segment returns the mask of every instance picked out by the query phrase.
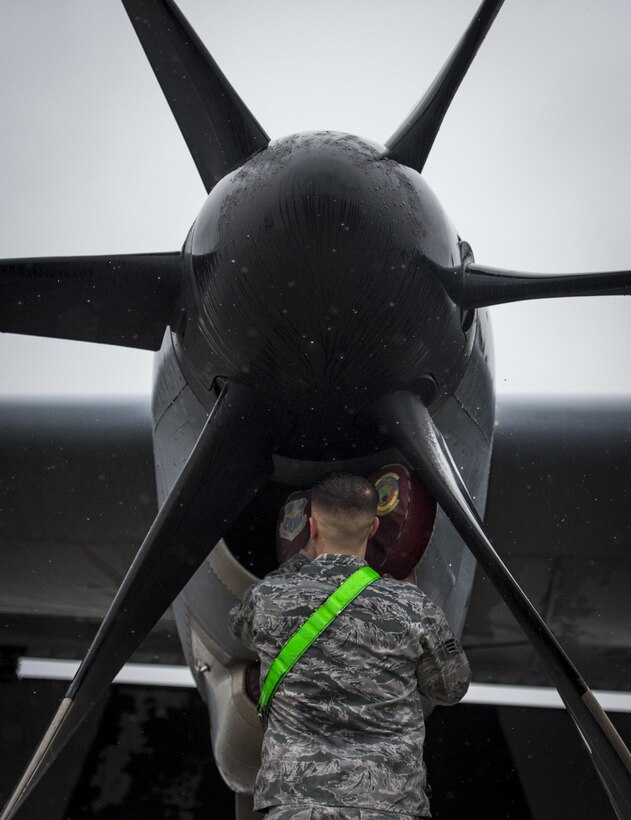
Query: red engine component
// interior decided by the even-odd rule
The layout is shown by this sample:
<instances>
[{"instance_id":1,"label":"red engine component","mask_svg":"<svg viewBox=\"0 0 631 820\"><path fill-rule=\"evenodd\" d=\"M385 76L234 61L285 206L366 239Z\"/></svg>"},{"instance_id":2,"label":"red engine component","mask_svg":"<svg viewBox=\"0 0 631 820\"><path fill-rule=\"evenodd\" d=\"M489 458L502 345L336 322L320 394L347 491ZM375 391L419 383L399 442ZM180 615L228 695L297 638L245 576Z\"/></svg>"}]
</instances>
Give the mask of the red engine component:
<instances>
[{"instance_id":1,"label":"red engine component","mask_svg":"<svg viewBox=\"0 0 631 820\"><path fill-rule=\"evenodd\" d=\"M366 558L369 564L381 574L389 574L398 579L408 577L422 557L432 533L436 512L436 502L419 477L400 464L390 464L368 477L376 486L379 498L377 513L380 519L380 526L376 534L368 543ZM279 562L283 562L307 545L309 539L310 491L297 491L290 495L280 511L277 526L277 553Z\"/></svg>"}]
</instances>

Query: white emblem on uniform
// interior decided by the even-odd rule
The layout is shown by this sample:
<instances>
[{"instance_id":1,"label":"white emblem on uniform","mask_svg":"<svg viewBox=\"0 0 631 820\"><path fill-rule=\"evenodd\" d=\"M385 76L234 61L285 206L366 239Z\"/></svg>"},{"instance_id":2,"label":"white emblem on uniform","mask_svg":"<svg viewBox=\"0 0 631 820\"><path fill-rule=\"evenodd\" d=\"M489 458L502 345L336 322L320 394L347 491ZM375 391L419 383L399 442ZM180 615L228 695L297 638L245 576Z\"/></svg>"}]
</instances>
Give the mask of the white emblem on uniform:
<instances>
[{"instance_id":1,"label":"white emblem on uniform","mask_svg":"<svg viewBox=\"0 0 631 820\"><path fill-rule=\"evenodd\" d=\"M302 530L307 522L307 517L305 512L307 504L307 498L301 498L288 502L285 506L283 518L279 528L279 533L280 537L289 541L293 541Z\"/></svg>"}]
</instances>

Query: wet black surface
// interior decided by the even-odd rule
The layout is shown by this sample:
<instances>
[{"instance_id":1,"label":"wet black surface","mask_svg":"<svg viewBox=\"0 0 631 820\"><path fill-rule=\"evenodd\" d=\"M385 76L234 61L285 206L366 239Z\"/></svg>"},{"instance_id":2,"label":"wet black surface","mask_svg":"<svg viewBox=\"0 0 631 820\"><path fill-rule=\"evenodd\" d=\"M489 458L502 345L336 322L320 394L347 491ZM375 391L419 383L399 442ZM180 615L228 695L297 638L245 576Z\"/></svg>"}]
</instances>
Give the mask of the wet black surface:
<instances>
[{"instance_id":1,"label":"wet black surface","mask_svg":"<svg viewBox=\"0 0 631 820\"><path fill-rule=\"evenodd\" d=\"M31 798L17 814L18 820L63 820L163 818L167 820L194 820L202 817L231 818L233 814L233 795L220 778L212 761L207 710L194 689L118 685L113 687L104 702L88 719L36 788ZM22 771L67 687L67 682L21 680L14 683L0 683L0 804L4 803Z\"/></svg>"},{"instance_id":2,"label":"wet black surface","mask_svg":"<svg viewBox=\"0 0 631 820\"><path fill-rule=\"evenodd\" d=\"M75 820L122 820L126 818L163 818L167 820L192 820L203 817L231 817L233 812L233 796L219 776L212 762L207 713L195 692L175 689L161 690L142 687L123 686L114 688L100 722L98 742L93 745L86 760L81 781L71 796L68 808L68 818Z\"/></svg>"}]
</instances>

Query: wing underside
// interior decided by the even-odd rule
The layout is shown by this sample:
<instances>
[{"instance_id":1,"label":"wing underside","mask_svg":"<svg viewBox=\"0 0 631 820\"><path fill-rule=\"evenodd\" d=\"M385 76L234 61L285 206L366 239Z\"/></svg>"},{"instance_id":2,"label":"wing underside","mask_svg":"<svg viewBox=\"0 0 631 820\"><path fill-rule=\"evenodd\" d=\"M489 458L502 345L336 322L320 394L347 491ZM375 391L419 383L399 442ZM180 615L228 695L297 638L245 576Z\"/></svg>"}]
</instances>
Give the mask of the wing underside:
<instances>
[{"instance_id":1,"label":"wing underside","mask_svg":"<svg viewBox=\"0 0 631 820\"><path fill-rule=\"evenodd\" d=\"M498 401L497 420L489 487L486 522L493 541L503 545L503 558L565 649L596 688L631 691L631 608L627 592L631 586L631 559L628 548L631 531L631 488L626 478L631 470L631 402L627 399L576 398L569 402L565 399L506 399ZM464 638L477 681L508 684L547 685L546 673L504 604L478 568Z\"/></svg>"}]
</instances>

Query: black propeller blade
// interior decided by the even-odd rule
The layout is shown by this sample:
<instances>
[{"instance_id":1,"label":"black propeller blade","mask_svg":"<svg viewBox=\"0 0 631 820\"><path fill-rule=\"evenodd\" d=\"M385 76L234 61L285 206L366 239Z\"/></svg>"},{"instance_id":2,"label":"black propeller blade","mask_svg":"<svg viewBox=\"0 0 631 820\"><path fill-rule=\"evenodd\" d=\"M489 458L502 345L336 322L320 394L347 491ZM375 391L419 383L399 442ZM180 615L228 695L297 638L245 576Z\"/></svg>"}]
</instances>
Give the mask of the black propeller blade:
<instances>
[{"instance_id":1,"label":"black propeller blade","mask_svg":"<svg viewBox=\"0 0 631 820\"><path fill-rule=\"evenodd\" d=\"M122 0L125 8L190 151L207 191L211 190L218 181L257 151L267 147L269 138L230 84L186 19L172 0Z\"/></svg>"},{"instance_id":2,"label":"black propeller blade","mask_svg":"<svg viewBox=\"0 0 631 820\"><path fill-rule=\"evenodd\" d=\"M386 155L416 170L421 174L443 120L452 100L503 3L503 0L484 0L458 44L428 90L400 127L386 143Z\"/></svg>"},{"instance_id":3,"label":"black propeller blade","mask_svg":"<svg viewBox=\"0 0 631 820\"><path fill-rule=\"evenodd\" d=\"M457 275L452 279L446 275L444 282L446 288L456 303L464 310L513 302L545 298L602 295L621 295L631 293L631 271L622 271L556 275L523 273L483 266L472 263L466 266L463 276Z\"/></svg>"},{"instance_id":4,"label":"black propeller blade","mask_svg":"<svg viewBox=\"0 0 631 820\"><path fill-rule=\"evenodd\" d=\"M618 817L627 820L631 815L631 755L620 737L582 678L497 554L486 536L482 523L443 438L419 397L409 392L397 392L385 396L371 406L371 416L385 435L399 450L421 477L497 589L537 651L576 725L585 743Z\"/></svg>"},{"instance_id":5,"label":"black propeller blade","mask_svg":"<svg viewBox=\"0 0 631 820\"><path fill-rule=\"evenodd\" d=\"M159 349L167 326L172 323L175 299L180 285L182 260L181 253L166 253L101 256L18 259L0 260L0 331L95 342L155 350Z\"/></svg>"},{"instance_id":6,"label":"black propeller blade","mask_svg":"<svg viewBox=\"0 0 631 820\"><path fill-rule=\"evenodd\" d=\"M213 547L242 511L260 484L273 471L270 413L259 402L249 388L229 382L224 388L183 470L152 525L60 707L21 780L0 816L0 820L12 817L126 661L200 565Z\"/></svg>"}]
</instances>

